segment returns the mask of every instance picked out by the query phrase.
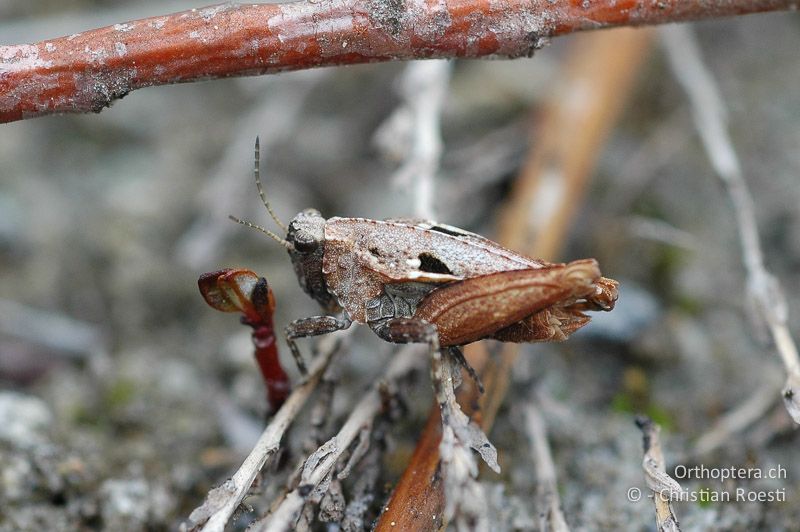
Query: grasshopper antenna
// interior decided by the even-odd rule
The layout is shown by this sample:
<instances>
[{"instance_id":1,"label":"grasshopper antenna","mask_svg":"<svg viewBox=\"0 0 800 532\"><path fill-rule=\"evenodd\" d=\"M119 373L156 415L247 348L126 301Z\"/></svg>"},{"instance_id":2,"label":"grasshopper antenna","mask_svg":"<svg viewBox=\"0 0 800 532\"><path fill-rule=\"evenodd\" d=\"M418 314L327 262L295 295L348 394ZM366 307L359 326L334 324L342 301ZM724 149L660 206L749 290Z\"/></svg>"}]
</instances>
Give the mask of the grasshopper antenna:
<instances>
[{"instance_id":1,"label":"grasshopper antenna","mask_svg":"<svg viewBox=\"0 0 800 532\"><path fill-rule=\"evenodd\" d=\"M261 199L273 220L286 232L288 232L287 225L283 224L274 212L266 198L260 178L260 140L257 135L254 150L254 176L257 188ZM292 252L295 248L290 242L264 227L245 220L240 219L232 215L228 215L230 219L237 223L257 230L265 234Z\"/></svg>"},{"instance_id":2,"label":"grasshopper antenna","mask_svg":"<svg viewBox=\"0 0 800 532\"><path fill-rule=\"evenodd\" d=\"M262 202L275 222L285 232L289 231L287 227L276 215L266 197L260 178L260 139L257 135L254 150L254 176L256 185Z\"/></svg>"},{"instance_id":3,"label":"grasshopper antenna","mask_svg":"<svg viewBox=\"0 0 800 532\"><path fill-rule=\"evenodd\" d=\"M273 232L261 226L245 220L240 219L232 215L228 215L230 219L237 223L253 229L255 229L265 234L292 252L294 250L294 246L289 242L286 239L282 238Z\"/></svg>"}]
</instances>

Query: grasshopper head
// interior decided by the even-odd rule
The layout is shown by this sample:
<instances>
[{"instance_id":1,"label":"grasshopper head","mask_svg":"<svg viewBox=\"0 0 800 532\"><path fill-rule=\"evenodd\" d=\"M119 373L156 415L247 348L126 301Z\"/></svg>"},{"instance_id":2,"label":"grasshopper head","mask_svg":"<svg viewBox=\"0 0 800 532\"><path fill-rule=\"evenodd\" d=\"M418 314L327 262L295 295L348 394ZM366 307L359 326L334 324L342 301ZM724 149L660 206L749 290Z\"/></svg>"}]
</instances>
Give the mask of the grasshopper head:
<instances>
[{"instance_id":1,"label":"grasshopper head","mask_svg":"<svg viewBox=\"0 0 800 532\"><path fill-rule=\"evenodd\" d=\"M286 237L282 238L277 234L259 225L231 216L233 221L260 231L287 248L301 287L327 311L336 312L340 308L334 296L328 292L323 271L324 244L325 238L324 232L326 221L316 209L306 209L295 216L288 227L279 219L269 203L260 179L260 144L257 136L254 149L254 178L260 198L272 218L279 227L286 231Z\"/></svg>"},{"instance_id":2,"label":"grasshopper head","mask_svg":"<svg viewBox=\"0 0 800 532\"><path fill-rule=\"evenodd\" d=\"M312 208L304 210L296 215L290 223L287 232L286 239L292 246L294 250L290 250L290 255L298 254L303 256L316 253L324 244L324 233L325 221L320 212Z\"/></svg>"},{"instance_id":3,"label":"grasshopper head","mask_svg":"<svg viewBox=\"0 0 800 532\"><path fill-rule=\"evenodd\" d=\"M324 231L326 221L316 209L305 209L294 217L290 223L287 231L286 240L290 245L289 254L301 287L325 309L331 311L338 309L338 305L333 295L329 293L323 272L323 261L325 238Z\"/></svg>"}]
</instances>

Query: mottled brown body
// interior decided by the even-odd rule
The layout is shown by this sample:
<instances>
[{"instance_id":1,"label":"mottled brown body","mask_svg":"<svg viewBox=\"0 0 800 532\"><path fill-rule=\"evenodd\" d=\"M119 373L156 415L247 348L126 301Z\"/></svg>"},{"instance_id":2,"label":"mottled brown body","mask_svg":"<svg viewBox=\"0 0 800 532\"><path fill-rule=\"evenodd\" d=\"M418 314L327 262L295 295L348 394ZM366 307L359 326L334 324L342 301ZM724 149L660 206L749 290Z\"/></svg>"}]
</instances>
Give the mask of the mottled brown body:
<instances>
[{"instance_id":1,"label":"mottled brown body","mask_svg":"<svg viewBox=\"0 0 800 532\"><path fill-rule=\"evenodd\" d=\"M392 220L382 221L358 218L331 218L325 222L325 250L321 267L331 292L353 321L363 323L368 322L364 303L380 296L387 284L420 283L430 290L448 284L496 272L544 268L546 263L516 254L483 237L446 225L416 220Z\"/></svg>"},{"instance_id":2,"label":"mottled brown body","mask_svg":"<svg viewBox=\"0 0 800 532\"><path fill-rule=\"evenodd\" d=\"M382 221L360 218L323 218L318 211L309 208L297 214L287 228L277 217L266 199L259 178L259 143L256 139L254 176L262 201L276 223L286 231L285 239L265 228L233 218L237 222L260 230L287 248L300 285L329 315L297 319L285 328L285 337L302 374L307 372L295 340L346 329L354 322L367 324L381 339L396 343L426 343L429 349L433 387L445 426L457 419L464 430L462 434L492 467L497 467L488 439L475 436L461 412L448 406L452 382L445 383L442 355L446 353L465 366L482 390L478 377L465 361L460 346L485 338L511 342L562 341L589 321L586 310L611 310L617 298L617 282L602 277L597 262L591 258L560 265L525 257L481 236L450 226L426 220L399 219Z\"/></svg>"},{"instance_id":3,"label":"mottled brown body","mask_svg":"<svg viewBox=\"0 0 800 532\"><path fill-rule=\"evenodd\" d=\"M399 219L381 221L362 218L324 218L313 208L297 213L287 228L275 215L265 197L259 178L259 142L256 138L254 176L262 201L276 223L287 232L285 239L262 227L233 218L237 222L257 228L287 248L300 285L327 312L338 315L317 316L295 320L285 328L286 339L301 371L305 368L294 339L347 329L353 322L367 323L380 338L395 343L422 342L428 344L434 361L439 360L440 348L460 356L458 347L485 338L511 342L560 341L590 321L585 310L611 310L617 298L617 282L603 277L594 258L562 264L555 264L521 255L479 235L451 226L427 220Z\"/></svg>"},{"instance_id":4,"label":"mottled brown body","mask_svg":"<svg viewBox=\"0 0 800 532\"><path fill-rule=\"evenodd\" d=\"M597 262L591 258L564 264L555 264L523 256L481 236L450 226L422 220L374 220L359 218L333 218L326 220L316 211L309 209L299 214L289 225L286 243L302 287L328 311L342 311L341 318L321 317L299 320L286 328L290 346L294 338L319 334L345 328L353 321L367 324L383 339L393 342L428 342L437 349L464 345L485 338L514 342L561 341L590 321L585 310L611 310L617 297L617 282L602 277Z\"/></svg>"}]
</instances>

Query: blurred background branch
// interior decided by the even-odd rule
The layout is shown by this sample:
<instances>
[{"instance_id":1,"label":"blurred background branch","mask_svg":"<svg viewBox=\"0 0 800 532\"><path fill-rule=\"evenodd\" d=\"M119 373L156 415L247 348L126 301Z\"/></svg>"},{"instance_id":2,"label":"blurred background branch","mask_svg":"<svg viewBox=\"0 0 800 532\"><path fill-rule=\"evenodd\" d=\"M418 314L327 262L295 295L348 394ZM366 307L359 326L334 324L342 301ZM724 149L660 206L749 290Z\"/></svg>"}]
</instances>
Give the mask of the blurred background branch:
<instances>
[{"instance_id":1,"label":"blurred background branch","mask_svg":"<svg viewBox=\"0 0 800 532\"><path fill-rule=\"evenodd\" d=\"M404 59L470 57L528 57L551 37L579 30L615 26L655 24L795 8L797 0L716 0L700 3L672 0L632 3L613 0L586 1L556 0L542 2L470 0L441 4L354 0L322 2L306 0L283 4L225 4L127 22L34 43L0 46L0 123L49 114L71 112L98 112L137 88L214 78L272 73L315 67Z\"/></svg>"}]
</instances>

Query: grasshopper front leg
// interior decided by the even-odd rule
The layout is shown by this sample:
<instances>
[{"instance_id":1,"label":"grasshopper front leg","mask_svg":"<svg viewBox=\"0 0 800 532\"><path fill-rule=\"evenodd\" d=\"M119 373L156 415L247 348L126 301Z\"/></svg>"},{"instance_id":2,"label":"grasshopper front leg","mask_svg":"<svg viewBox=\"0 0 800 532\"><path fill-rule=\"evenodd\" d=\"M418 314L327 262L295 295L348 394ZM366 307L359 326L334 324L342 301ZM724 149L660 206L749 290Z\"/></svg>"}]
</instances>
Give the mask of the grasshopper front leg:
<instances>
[{"instance_id":1,"label":"grasshopper front leg","mask_svg":"<svg viewBox=\"0 0 800 532\"><path fill-rule=\"evenodd\" d=\"M353 322L345 316L341 319L331 316L313 316L315 317L302 318L294 321L285 327L284 332L287 344L289 346L299 371L304 378L307 374L306 365L296 344L295 339L321 335L347 329Z\"/></svg>"}]
</instances>

